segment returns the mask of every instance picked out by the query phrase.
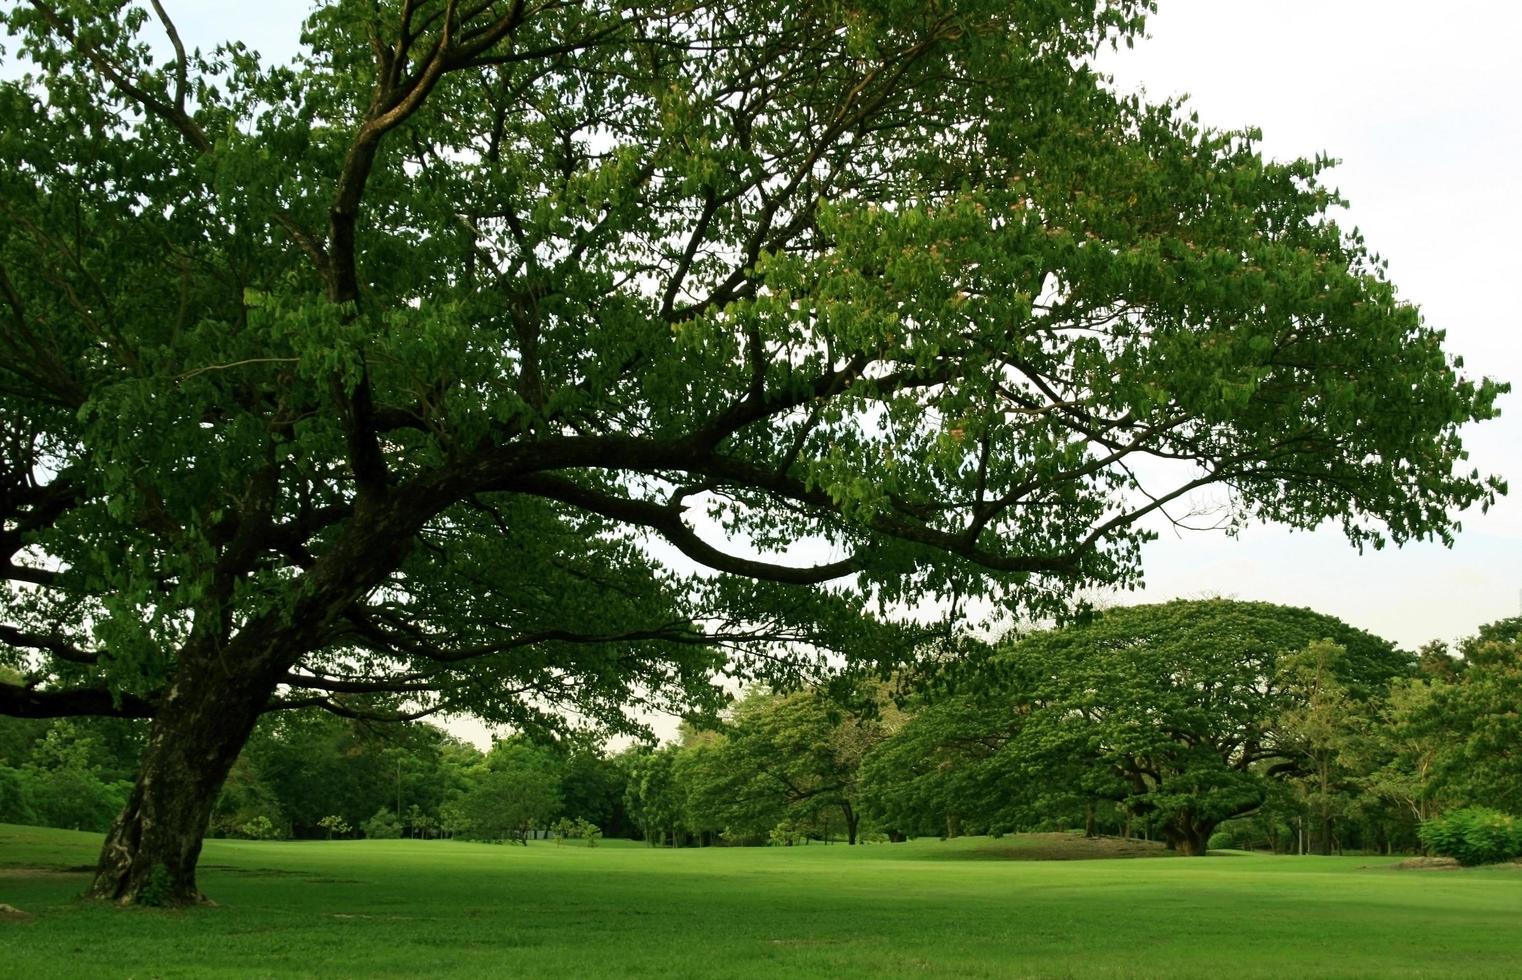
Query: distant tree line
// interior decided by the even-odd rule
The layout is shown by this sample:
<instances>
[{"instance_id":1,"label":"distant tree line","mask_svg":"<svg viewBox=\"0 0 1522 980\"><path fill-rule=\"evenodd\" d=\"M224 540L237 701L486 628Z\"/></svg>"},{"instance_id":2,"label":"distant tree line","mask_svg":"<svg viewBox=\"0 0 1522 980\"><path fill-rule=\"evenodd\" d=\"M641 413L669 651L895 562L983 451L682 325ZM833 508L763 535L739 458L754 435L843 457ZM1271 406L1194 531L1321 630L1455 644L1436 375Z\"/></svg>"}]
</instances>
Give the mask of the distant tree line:
<instances>
[{"instance_id":1,"label":"distant tree line","mask_svg":"<svg viewBox=\"0 0 1522 980\"><path fill-rule=\"evenodd\" d=\"M1005 646L951 689L923 702L863 766L869 812L900 832L943 835L1081 826L1089 833L1149 836L1190 855L1212 847L1244 847L1282 852L1411 851L1419 848L1418 827L1440 813L1470 805L1522 813L1522 737L1515 706L1522 702L1522 619L1485 626L1454 655L1439 643L1407 655L1381 639L1310 611L1253 603L1208 601L1115 609L1084 624L1032 635Z\"/></svg>"},{"instance_id":2,"label":"distant tree line","mask_svg":"<svg viewBox=\"0 0 1522 980\"><path fill-rule=\"evenodd\" d=\"M1497 824L1522 809L1522 617L1487 625L1453 651L1433 643L1412 654L1327 616L1281 606L1215 600L1113 609L1073 625L1014 638L974 662L947 667L932 686L894 698L884 682L747 693L721 719L683 725L676 743L611 752L591 741L506 738L484 753L427 723L386 724L288 712L263 721L229 775L212 818L214 835L252 837L450 837L525 842L536 837L630 837L665 846L793 844L1063 829L1161 840L1184 855L1227 847L1306 853L1412 851L1445 839L1443 827ZM40 721L0 718L0 821L103 830L120 806L144 743L142 727L112 719Z\"/></svg>"}]
</instances>

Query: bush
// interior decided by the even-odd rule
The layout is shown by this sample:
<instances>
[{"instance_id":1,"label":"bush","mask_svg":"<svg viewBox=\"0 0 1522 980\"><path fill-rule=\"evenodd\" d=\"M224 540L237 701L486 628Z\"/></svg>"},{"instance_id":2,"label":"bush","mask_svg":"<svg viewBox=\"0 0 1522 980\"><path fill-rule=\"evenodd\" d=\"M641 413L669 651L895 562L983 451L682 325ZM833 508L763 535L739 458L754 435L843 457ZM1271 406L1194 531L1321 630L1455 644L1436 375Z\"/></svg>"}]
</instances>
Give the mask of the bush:
<instances>
[{"instance_id":1,"label":"bush","mask_svg":"<svg viewBox=\"0 0 1522 980\"><path fill-rule=\"evenodd\" d=\"M278 834L277 828L267 816L260 815L253 818L242 825L239 829L240 836L254 840L267 840L276 838Z\"/></svg>"},{"instance_id":2,"label":"bush","mask_svg":"<svg viewBox=\"0 0 1522 980\"><path fill-rule=\"evenodd\" d=\"M36 823L36 816L28 798L27 783L23 773L11 768L0 766L0 823L31 824Z\"/></svg>"},{"instance_id":3,"label":"bush","mask_svg":"<svg viewBox=\"0 0 1522 980\"><path fill-rule=\"evenodd\" d=\"M1452 811L1422 823L1417 834L1424 847L1434 854L1454 858L1464 865L1477 865L1495 863L1522 856L1522 824L1513 817L1488 808L1471 807Z\"/></svg>"},{"instance_id":4,"label":"bush","mask_svg":"<svg viewBox=\"0 0 1522 980\"><path fill-rule=\"evenodd\" d=\"M366 837L370 839L395 839L401 837L402 827L395 814L390 809L383 807L373 816L362 824L362 828Z\"/></svg>"},{"instance_id":5,"label":"bush","mask_svg":"<svg viewBox=\"0 0 1522 980\"><path fill-rule=\"evenodd\" d=\"M774 846L791 846L806 843L807 839L804 831L790 821L783 821L775 826L769 833L769 845Z\"/></svg>"},{"instance_id":6,"label":"bush","mask_svg":"<svg viewBox=\"0 0 1522 980\"><path fill-rule=\"evenodd\" d=\"M1267 843L1260 828L1248 820L1231 820L1220 825L1207 841L1207 850L1251 850L1264 847Z\"/></svg>"},{"instance_id":7,"label":"bush","mask_svg":"<svg viewBox=\"0 0 1522 980\"><path fill-rule=\"evenodd\" d=\"M1207 850L1243 849L1239 841L1236 833L1230 830L1218 830L1210 836L1207 843Z\"/></svg>"},{"instance_id":8,"label":"bush","mask_svg":"<svg viewBox=\"0 0 1522 980\"><path fill-rule=\"evenodd\" d=\"M339 815L328 815L318 821L318 826L326 830L328 839L331 840L335 834L342 836L350 833L352 829L346 819Z\"/></svg>"},{"instance_id":9,"label":"bush","mask_svg":"<svg viewBox=\"0 0 1522 980\"><path fill-rule=\"evenodd\" d=\"M553 825L551 829L556 839L557 845L563 840L581 839L586 841L586 846L595 848L602 837L601 829L584 818L579 817L574 820L568 817L563 817Z\"/></svg>"},{"instance_id":10,"label":"bush","mask_svg":"<svg viewBox=\"0 0 1522 980\"><path fill-rule=\"evenodd\" d=\"M130 784L104 782L90 771L72 768L46 770L28 766L22 770L25 798L39 824L54 827L99 832L105 831L125 804Z\"/></svg>"}]
</instances>

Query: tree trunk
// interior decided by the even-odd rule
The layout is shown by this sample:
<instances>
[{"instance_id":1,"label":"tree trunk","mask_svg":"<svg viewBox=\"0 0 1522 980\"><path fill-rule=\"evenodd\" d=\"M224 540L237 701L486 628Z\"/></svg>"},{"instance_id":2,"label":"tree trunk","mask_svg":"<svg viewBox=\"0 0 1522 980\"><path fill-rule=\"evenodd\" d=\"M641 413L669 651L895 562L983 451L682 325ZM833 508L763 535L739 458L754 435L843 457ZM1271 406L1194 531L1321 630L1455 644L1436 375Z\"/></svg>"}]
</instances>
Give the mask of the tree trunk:
<instances>
[{"instance_id":1,"label":"tree trunk","mask_svg":"<svg viewBox=\"0 0 1522 980\"><path fill-rule=\"evenodd\" d=\"M1095 807L1092 801L1088 801L1085 805L1085 838L1092 839L1097 837L1096 818Z\"/></svg>"},{"instance_id":2,"label":"tree trunk","mask_svg":"<svg viewBox=\"0 0 1522 980\"><path fill-rule=\"evenodd\" d=\"M1329 816L1323 814L1318 816L1317 824L1311 836L1312 843L1311 849L1314 854L1326 856L1331 854L1333 849L1333 822Z\"/></svg>"},{"instance_id":3,"label":"tree trunk","mask_svg":"<svg viewBox=\"0 0 1522 980\"><path fill-rule=\"evenodd\" d=\"M196 885L195 869L212 810L221 787L259 717L291 665L306 652L317 647L330 624L399 563L434 506L421 494L395 494L373 501L357 499L353 517L328 551L292 585L287 601L242 624L235 635L228 639L229 622L219 623L214 610L192 630L192 638L182 650L168 692L158 704L150 740L130 800L109 830L88 896L126 904L188 905L207 902Z\"/></svg>"},{"instance_id":4,"label":"tree trunk","mask_svg":"<svg viewBox=\"0 0 1522 980\"><path fill-rule=\"evenodd\" d=\"M1206 856L1209 838L1215 827L1214 822L1197 819L1187 812L1180 814L1163 828L1164 837L1170 849L1182 856Z\"/></svg>"},{"instance_id":5,"label":"tree trunk","mask_svg":"<svg viewBox=\"0 0 1522 980\"><path fill-rule=\"evenodd\" d=\"M206 903L196 884L196 865L209 819L223 783L276 685L259 677L229 677L220 668L203 662L198 668L183 664L168 695L162 700L131 796L108 832L88 897L122 903L173 906Z\"/></svg>"},{"instance_id":6,"label":"tree trunk","mask_svg":"<svg viewBox=\"0 0 1522 980\"><path fill-rule=\"evenodd\" d=\"M848 845L856 845L858 836L858 829L860 817L848 803L842 807L845 820L848 840Z\"/></svg>"}]
</instances>

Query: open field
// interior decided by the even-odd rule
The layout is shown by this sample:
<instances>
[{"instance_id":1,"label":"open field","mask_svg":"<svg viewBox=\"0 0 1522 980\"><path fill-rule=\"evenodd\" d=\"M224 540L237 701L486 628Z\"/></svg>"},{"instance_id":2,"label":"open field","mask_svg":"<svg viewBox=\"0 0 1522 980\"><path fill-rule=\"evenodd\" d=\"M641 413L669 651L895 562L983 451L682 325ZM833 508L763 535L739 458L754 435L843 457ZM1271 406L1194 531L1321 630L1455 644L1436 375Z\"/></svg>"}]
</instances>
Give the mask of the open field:
<instances>
[{"instance_id":1,"label":"open field","mask_svg":"<svg viewBox=\"0 0 1522 980\"><path fill-rule=\"evenodd\" d=\"M525 847L410 841L294 842L209 841L203 857L202 888L221 905L197 911L120 910L75 903L87 876L76 869L94 860L98 835L0 825L0 901L30 912L31 918L0 922L0 975L17 977L360 976L710 976L1207 977L1497 977L1522 975L1522 869L1512 867L1458 871L1396 871L1393 859L1221 856L1208 859L1009 860L1062 842L1029 838L761 849L654 850L615 840L595 849L541 842Z\"/></svg>"}]
</instances>

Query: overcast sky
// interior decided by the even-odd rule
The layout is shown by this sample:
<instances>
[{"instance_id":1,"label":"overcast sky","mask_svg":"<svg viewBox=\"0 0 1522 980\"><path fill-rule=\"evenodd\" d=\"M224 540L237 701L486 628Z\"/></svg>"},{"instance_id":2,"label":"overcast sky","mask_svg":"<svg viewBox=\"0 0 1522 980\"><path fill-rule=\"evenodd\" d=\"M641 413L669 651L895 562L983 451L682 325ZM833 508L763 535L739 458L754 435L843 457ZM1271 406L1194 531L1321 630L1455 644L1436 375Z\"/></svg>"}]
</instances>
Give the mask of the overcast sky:
<instances>
[{"instance_id":1,"label":"overcast sky","mask_svg":"<svg viewBox=\"0 0 1522 980\"><path fill-rule=\"evenodd\" d=\"M1522 198L1517 191L1518 160L1522 160L1522 65L1514 44L1522 29L1522 4L1501 0L1458 0L1440 5L1393 0L1161 0L1147 41L1104 62L1124 85L1142 85L1155 96L1189 93L1202 120L1219 127L1260 126L1266 154L1280 158L1325 152L1343 161L1327 178L1351 203L1342 223L1357 225L1384 258L1402 296L1422 307L1428 323L1448 331L1448 350L1462 357L1468 370L1522 383L1522 332L1513 293L1522 280ZM1231 540L1214 535L1165 536L1146 550L1147 600L1212 593L1310 606L1407 646L1470 634L1480 624L1522 612L1522 398L1505 396L1502 418L1469 430L1473 465L1508 479L1514 494L1487 514L1467 513L1456 546L1420 545L1359 556L1333 528L1307 534L1260 525Z\"/></svg>"},{"instance_id":2,"label":"overcast sky","mask_svg":"<svg viewBox=\"0 0 1522 980\"><path fill-rule=\"evenodd\" d=\"M1522 197L1517 188L1518 161L1522 159L1522 63L1513 46L1522 32L1522 4L1504 0L1449 0L1443 5L1396 0L1161 0L1147 40L1102 62L1127 87L1142 85L1156 98L1188 93L1203 122L1219 128L1261 127L1265 153L1280 158L1326 153L1343 161L1327 178L1352 203L1342 222L1361 227L1372 247L1386 258L1403 297L1422 306L1429 323L1447 330L1449 351L1463 358L1469 371L1522 383L1522 339L1512 288L1522 282ZM1422 545L1358 555L1333 528L1305 534L1259 525L1230 540L1218 534L1168 532L1145 551L1147 591L1118 599L1127 603L1212 594L1314 607L1407 646L1471 634L1481 623L1522 613L1522 402L1515 393L1503 400L1504 418L1470 430L1473 464L1510 480L1515 493L1488 514L1466 513L1456 546ZM249 5L166 0L189 43L204 45L235 35L272 58L289 55L307 0L271 0Z\"/></svg>"}]
</instances>

